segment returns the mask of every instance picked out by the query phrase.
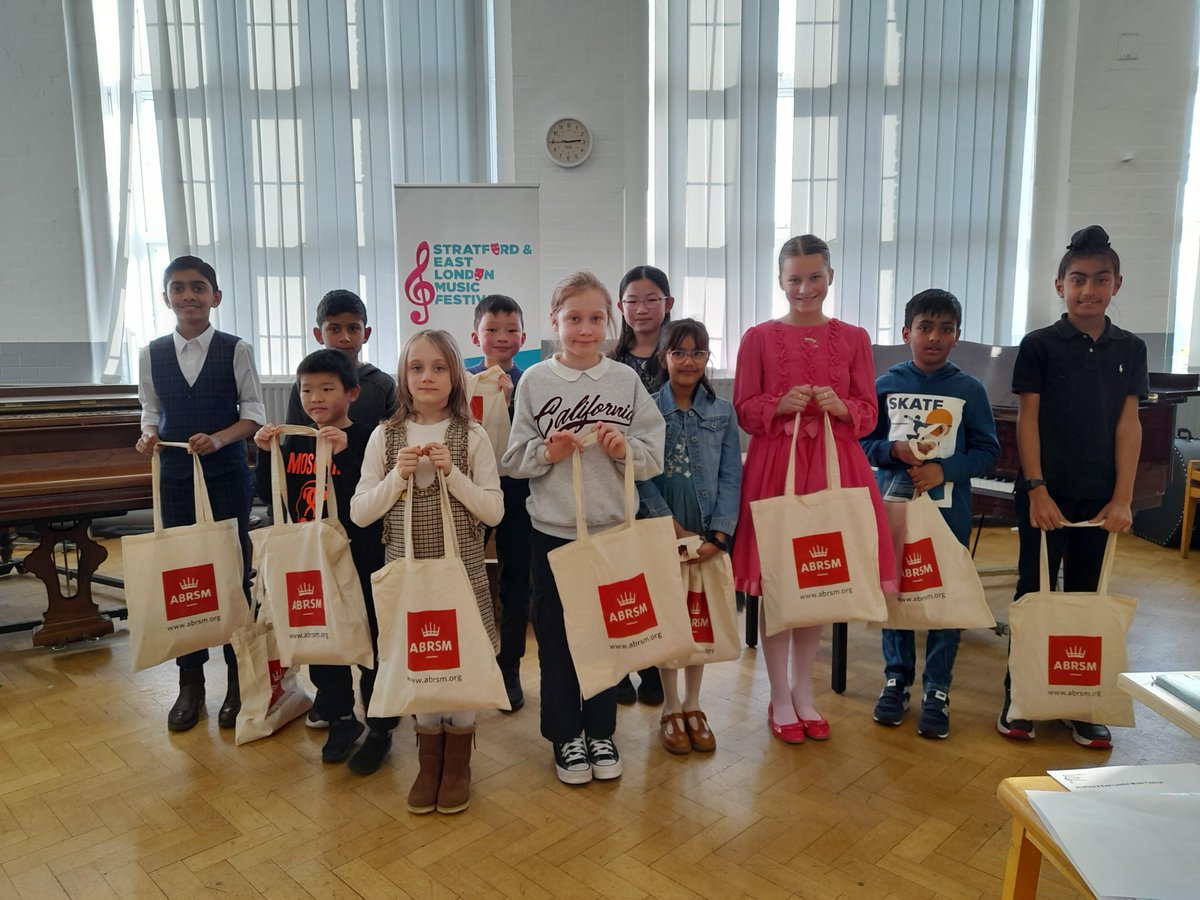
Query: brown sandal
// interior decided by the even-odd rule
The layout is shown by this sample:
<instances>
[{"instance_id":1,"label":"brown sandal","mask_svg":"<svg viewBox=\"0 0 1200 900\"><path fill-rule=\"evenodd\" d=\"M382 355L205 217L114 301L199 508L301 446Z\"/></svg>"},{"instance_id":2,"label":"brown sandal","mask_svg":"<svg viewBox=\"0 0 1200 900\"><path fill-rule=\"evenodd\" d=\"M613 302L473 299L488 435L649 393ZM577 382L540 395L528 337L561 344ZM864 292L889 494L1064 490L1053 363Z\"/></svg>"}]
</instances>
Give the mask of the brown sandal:
<instances>
[{"instance_id":1,"label":"brown sandal","mask_svg":"<svg viewBox=\"0 0 1200 900\"><path fill-rule=\"evenodd\" d=\"M669 713L663 715L660 720L660 736L663 747L670 753L680 755L689 753L693 745L682 713Z\"/></svg>"},{"instance_id":2,"label":"brown sandal","mask_svg":"<svg viewBox=\"0 0 1200 900\"><path fill-rule=\"evenodd\" d=\"M683 711L684 726L692 749L701 752L710 752L715 750L716 744L715 736L709 728L705 714L701 710ZM696 718L699 723L699 728L693 728L691 724L692 717Z\"/></svg>"}]
</instances>

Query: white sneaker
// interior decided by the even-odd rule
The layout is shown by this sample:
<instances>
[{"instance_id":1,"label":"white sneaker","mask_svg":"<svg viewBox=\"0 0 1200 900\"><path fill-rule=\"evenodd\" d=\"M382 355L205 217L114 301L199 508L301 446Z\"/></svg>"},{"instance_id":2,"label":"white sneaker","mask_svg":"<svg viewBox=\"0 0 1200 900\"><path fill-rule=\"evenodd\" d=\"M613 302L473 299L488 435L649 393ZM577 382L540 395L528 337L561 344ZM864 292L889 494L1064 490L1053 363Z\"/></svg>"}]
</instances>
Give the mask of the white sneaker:
<instances>
[{"instance_id":1,"label":"white sneaker","mask_svg":"<svg viewBox=\"0 0 1200 900\"><path fill-rule=\"evenodd\" d=\"M590 782L593 777L593 767L589 759L583 736L581 735L563 743L553 743L556 772L560 781L567 784L580 784Z\"/></svg>"},{"instance_id":2,"label":"white sneaker","mask_svg":"<svg viewBox=\"0 0 1200 900\"><path fill-rule=\"evenodd\" d=\"M622 764L615 744L611 738L601 739L587 738L587 755L591 763L591 772L593 777L598 780L608 780L618 778L622 773Z\"/></svg>"}]
</instances>

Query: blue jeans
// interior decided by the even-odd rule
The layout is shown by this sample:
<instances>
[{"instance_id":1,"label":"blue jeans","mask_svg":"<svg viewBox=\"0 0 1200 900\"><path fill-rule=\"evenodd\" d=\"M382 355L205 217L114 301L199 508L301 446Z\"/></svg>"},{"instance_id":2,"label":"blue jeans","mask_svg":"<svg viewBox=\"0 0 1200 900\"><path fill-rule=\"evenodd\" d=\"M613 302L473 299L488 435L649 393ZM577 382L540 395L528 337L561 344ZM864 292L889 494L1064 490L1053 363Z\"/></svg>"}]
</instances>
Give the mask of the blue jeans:
<instances>
[{"instance_id":1,"label":"blue jeans","mask_svg":"<svg viewBox=\"0 0 1200 900\"><path fill-rule=\"evenodd\" d=\"M952 670L961 637L961 629L936 629L927 631L925 664L922 679L924 694L936 689L948 693L952 678ZM882 629L882 648L885 665L885 678L895 678L907 687L915 683L915 633L911 630Z\"/></svg>"}]
</instances>

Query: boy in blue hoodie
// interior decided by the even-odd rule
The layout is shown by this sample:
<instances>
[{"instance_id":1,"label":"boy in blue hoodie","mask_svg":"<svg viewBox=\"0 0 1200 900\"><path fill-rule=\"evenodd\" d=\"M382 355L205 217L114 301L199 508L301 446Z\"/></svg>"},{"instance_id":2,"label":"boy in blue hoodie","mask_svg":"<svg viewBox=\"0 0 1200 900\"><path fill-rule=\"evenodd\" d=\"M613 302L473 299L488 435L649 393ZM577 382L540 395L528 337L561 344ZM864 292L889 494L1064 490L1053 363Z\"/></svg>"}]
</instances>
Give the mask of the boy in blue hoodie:
<instances>
[{"instance_id":1,"label":"boy in blue hoodie","mask_svg":"<svg viewBox=\"0 0 1200 900\"><path fill-rule=\"evenodd\" d=\"M947 360L959 337L962 314L960 302L948 291L933 288L916 294L906 305L903 338L912 350L913 361L896 364L875 381L880 413L876 428L861 444L875 469L884 500L908 500L918 491L929 495L960 542L968 545L972 516L971 478L981 476L993 467L1001 452L989 401L983 384ZM922 707L917 734L943 739L949 735L948 696L961 630L945 629L927 631ZM882 640L886 682L875 709L874 721L889 726L898 726L909 704L910 686L915 682L915 636L912 630L883 629ZM915 441L924 459L917 458L909 441Z\"/></svg>"}]
</instances>

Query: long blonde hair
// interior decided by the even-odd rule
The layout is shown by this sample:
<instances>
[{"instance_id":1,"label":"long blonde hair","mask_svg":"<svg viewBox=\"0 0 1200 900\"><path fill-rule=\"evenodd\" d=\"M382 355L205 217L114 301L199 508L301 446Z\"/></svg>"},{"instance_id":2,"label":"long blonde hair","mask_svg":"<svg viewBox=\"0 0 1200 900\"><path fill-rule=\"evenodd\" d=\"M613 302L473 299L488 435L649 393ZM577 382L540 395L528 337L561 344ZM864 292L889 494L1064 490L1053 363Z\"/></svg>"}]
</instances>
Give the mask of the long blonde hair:
<instances>
[{"instance_id":1,"label":"long blonde hair","mask_svg":"<svg viewBox=\"0 0 1200 900\"><path fill-rule=\"evenodd\" d=\"M557 314L568 299L582 293L587 290L595 290L601 293L605 299L607 316L606 335L611 337L613 332L614 312L612 297L608 290L592 272L584 270L576 272L561 280L556 287L552 296L550 308L550 317L553 322L556 318Z\"/></svg>"},{"instance_id":2,"label":"long blonde hair","mask_svg":"<svg viewBox=\"0 0 1200 900\"><path fill-rule=\"evenodd\" d=\"M431 343L442 355L450 369L451 387L446 406L452 417L468 424L471 420L465 363L455 340L446 330L434 329L424 329L411 335L405 343L398 364L396 389L397 409L389 421L399 425L415 416L414 400L407 382L407 366L411 349L417 340L424 339Z\"/></svg>"}]
</instances>

